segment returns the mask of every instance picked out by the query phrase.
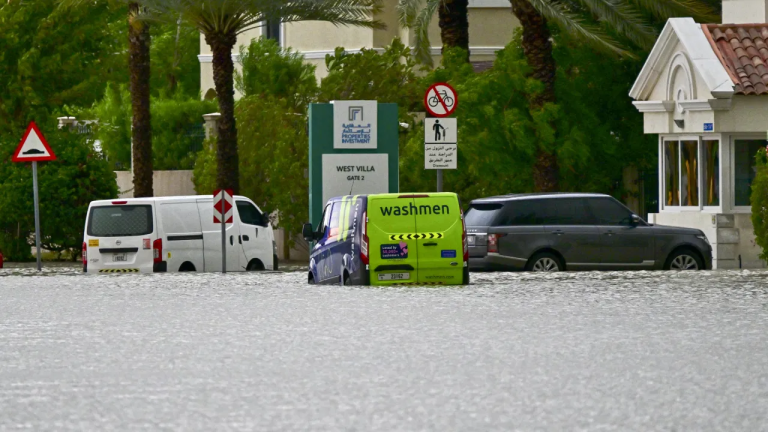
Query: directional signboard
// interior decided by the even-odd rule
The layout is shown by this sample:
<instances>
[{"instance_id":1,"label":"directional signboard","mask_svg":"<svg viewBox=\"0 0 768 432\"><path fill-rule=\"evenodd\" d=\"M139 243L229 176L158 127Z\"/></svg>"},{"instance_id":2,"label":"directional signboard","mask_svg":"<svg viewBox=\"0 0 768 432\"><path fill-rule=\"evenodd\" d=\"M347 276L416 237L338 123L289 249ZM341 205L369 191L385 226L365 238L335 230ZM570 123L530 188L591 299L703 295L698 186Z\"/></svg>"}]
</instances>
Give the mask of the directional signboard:
<instances>
[{"instance_id":1,"label":"directional signboard","mask_svg":"<svg viewBox=\"0 0 768 432\"><path fill-rule=\"evenodd\" d=\"M436 117L446 117L453 114L458 104L458 99L456 91L451 86L446 83L436 83L429 87L424 98L425 107L430 114Z\"/></svg>"},{"instance_id":2,"label":"directional signboard","mask_svg":"<svg viewBox=\"0 0 768 432\"><path fill-rule=\"evenodd\" d=\"M214 209L213 213L214 223L221 223L222 213L224 214L225 223L232 223L233 219L233 192L231 189L221 190L222 189L214 191Z\"/></svg>"},{"instance_id":3,"label":"directional signboard","mask_svg":"<svg viewBox=\"0 0 768 432\"><path fill-rule=\"evenodd\" d=\"M50 147L39 129L34 122L30 122L28 127L12 158L12 162L28 162L51 161L56 160L56 156Z\"/></svg>"}]
</instances>

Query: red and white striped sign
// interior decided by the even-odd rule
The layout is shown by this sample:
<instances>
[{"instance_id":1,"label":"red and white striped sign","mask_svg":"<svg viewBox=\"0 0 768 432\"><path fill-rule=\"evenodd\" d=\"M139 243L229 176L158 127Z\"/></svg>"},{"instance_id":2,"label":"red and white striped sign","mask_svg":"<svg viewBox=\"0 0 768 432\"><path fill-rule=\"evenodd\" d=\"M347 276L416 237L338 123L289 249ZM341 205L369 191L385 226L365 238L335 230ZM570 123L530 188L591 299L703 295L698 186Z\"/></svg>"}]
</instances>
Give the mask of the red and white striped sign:
<instances>
[{"instance_id":1,"label":"red and white striped sign","mask_svg":"<svg viewBox=\"0 0 768 432\"><path fill-rule=\"evenodd\" d=\"M221 223L222 215L223 212L226 223L233 223L233 192L230 188L225 190L216 190L213 195L214 199L213 200L214 205L213 218L213 223Z\"/></svg>"}]
</instances>

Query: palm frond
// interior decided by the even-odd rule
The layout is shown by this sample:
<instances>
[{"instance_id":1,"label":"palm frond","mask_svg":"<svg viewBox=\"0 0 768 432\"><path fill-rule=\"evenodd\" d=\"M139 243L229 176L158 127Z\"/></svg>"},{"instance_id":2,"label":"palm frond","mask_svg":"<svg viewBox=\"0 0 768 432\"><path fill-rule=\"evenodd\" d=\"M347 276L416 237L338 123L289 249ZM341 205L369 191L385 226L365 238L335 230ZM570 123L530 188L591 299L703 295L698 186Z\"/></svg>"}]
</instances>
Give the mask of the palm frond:
<instances>
[{"instance_id":1,"label":"palm frond","mask_svg":"<svg viewBox=\"0 0 768 432\"><path fill-rule=\"evenodd\" d=\"M382 10L380 0L291 0L287 1L277 0L135 0L149 10L143 19L164 21L181 15L184 20L192 24L204 33L239 34L260 26L265 22L273 20L284 22L306 21L313 20L329 22L335 25L349 25L380 29L386 26L381 22L371 17Z\"/></svg>"},{"instance_id":2,"label":"palm frond","mask_svg":"<svg viewBox=\"0 0 768 432\"><path fill-rule=\"evenodd\" d=\"M413 50L415 58L421 63L431 67L433 63L431 52L431 43L429 37L429 28L432 17L434 17L439 7L443 0L427 0L424 6L414 18L412 27L409 27L414 30Z\"/></svg>"},{"instance_id":3,"label":"palm frond","mask_svg":"<svg viewBox=\"0 0 768 432\"><path fill-rule=\"evenodd\" d=\"M625 36L634 43L643 48L649 48L653 46L657 37L657 32L644 18L638 9L625 1L617 0L580 0L588 8L602 21L604 21L620 34Z\"/></svg>"},{"instance_id":4,"label":"palm frond","mask_svg":"<svg viewBox=\"0 0 768 432\"><path fill-rule=\"evenodd\" d=\"M633 57L635 55L620 47L618 43L600 29L587 23L581 18L564 8L562 4L549 0L527 0L532 6L548 20L555 22L564 30L581 37L586 41L595 45L624 56Z\"/></svg>"},{"instance_id":5,"label":"palm frond","mask_svg":"<svg viewBox=\"0 0 768 432\"><path fill-rule=\"evenodd\" d=\"M399 24L405 28L412 28L423 3L423 0L399 0L396 6L396 11Z\"/></svg>"},{"instance_id":6,"label":"palm frond","mask_svg":"<svg viewBox=\"0 0 768 432\"><path fill-rule=\"evenodd\" d=\"M630 0L638 6L649 11L658 18L665 19L672 17L692 17L699 22L718 22L719 18L718 14L713 8L701 1L695 0Z\"/></svg>"}]
</instances>

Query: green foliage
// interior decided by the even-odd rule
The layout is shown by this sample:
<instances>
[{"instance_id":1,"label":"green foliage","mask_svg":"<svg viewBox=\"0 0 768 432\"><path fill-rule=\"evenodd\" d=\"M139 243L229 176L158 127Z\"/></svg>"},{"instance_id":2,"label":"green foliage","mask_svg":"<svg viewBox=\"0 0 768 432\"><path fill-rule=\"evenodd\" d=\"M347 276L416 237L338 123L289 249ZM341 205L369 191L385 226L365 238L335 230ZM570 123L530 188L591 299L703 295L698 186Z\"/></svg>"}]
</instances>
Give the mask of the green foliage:
<instances>
[{"instance_id":1,"label":"green foliage","mask_svg":"<svg viewBox=\"0 0 768 432\"><path fill-rule=\"evenodd\" d=\"M171 23L156 23L150 27L151 38L150 69L151 73L150 86L153 96L167 97L180 93L190 98L199 98L200 76L200 65L197 58L200 48L200 35L195 27L179 20Z\"/></svg>"},{"instance_id":2,"label":"green foliage","mask_svg":"<svg viewBox=\"0 0 768 432\"><path fill-rule=\"evenodd\" d=\"M315 66L304 62L304 58L299 53L280 47L277 41L264 38L252 39L249 46L241 46L240 55L240 61L242 65L242 73L235 73L236 88L245 96L273 97L285 100L294 112L304 112L309 102L315 98L318 91L318 87L315 75Z\"/></svg>"},{"instance_id":3,"label":"green foliage","mask_svg":"<svg viewBox=\"0 0 768 432\"><path fill-rule=\"evenodd\" d=\"M757 172L752 184L751 201L751 216L755 234L756 242L762 249L760 258L768 262L768 158L766 155L766 149L760 149L756 155L757 161Z\"/></svg>"},{"instance_id":4,"label":"green foliage","mask_svg":"<svg viewBox=\"0 0 768 432\"><path fill-rule=\"evenodd\" d=\"M372 49L362 49L360 53L352 54L345 53L344 48L336 48L334 55L326 55L325 61L328 74L321 82L319 102L327 102L333 100L376 100L380 103L398 103L401 121L405 121L409 118L407 112L420 110L420 91L416 73L416 62L411 54L411 50L402 43L399 38L395 38L392 43L380 53Z\"/></svg>"},{"instance_id":5,"label":"green foliage","mask_svg":"<svg viewBox=\"0 0 768 432\"><path fill-rule=\"evenodd\" d=\"M0 133L21 134L30 120L43 122L58 114L63 106L89 106L102 96L108 81L127 82L127 71L125 51L128 39L119 35L125 27L126 8L109 8L104 1L90 6L67 9L57 9L57 0L6 1L0 8L0 92Z\"/></svg>"},{"instance_id":6,"label":"green foliage","mask_svg":"<svg viewBox=\"0 0 768 432\"><path fill-rule=\"evenodd\" d=\"M130 95L126 85L109 84L106 89L103 98L94 105L89 114L98 121L94 131L94 137L99 140L106 158L112 167L118 170L129 170L131 163L131 104Z\"/></svg>"},{"instance_id":7,"label":"green foliage","mask_svg":"<svg viewBox=\"0 0 768 432\"><path fill-rule=\"evenodd\" d=\"M196 153L201 150L205 135L202 116L216 111L216 101L207 101L187 97L179 94L172 98L152 98L151 102L153 154L153 165L156 170L192 169L195 162Z\"/></svg>"},{"instance_id":8,"label":"green foliage","mask_svg":"<svg viewBox=\"0 0 768 432\"><path fill-rule=\"evenodd\" d=\"M433 82L448 81L458 92L460 99L456 115L459 119L459 170L444 171L445 188L459 193L464 201L477 197L533 190L532 168L536 149L540 147L557 152L560 169L561 189L565 191L589 191L609 193L620 198L627 198L626 193L620 186L624 167L632 165L642 168L655 166L655 140L642 133L642 117L625 97L641 65L631 60L618 61L570 41L564 37L559 38L555 55L558 63L557 104L547 104L540 110L530 109L527 99L543 89L541 83L528 77L528 66L519 44L519 34L506 48L498 53L493 69L481 74L473 73L471 66L460 60L464 52L446 52L444 66L433 71L422 80L420 94ZM435 172L423 170L423 125L419 124L409 135L401 150L401 190L434 190Z\"/></svg>"},{"instance_id":9,"label":"green foliage","mask_svg":"<svg viewBox=\"0 0 768 432\"><path fill-rule=\"evenodd\" d=\"M306 114L294 113L284 99L249 96L238 101L236 111L237 127L239 131L238 146L240 164L241 194L254 200L264 212L270 213L279 209L277 226L285 228L289 233L300 233L302 224L308 219L308 179L304 177L308 159L308 138L306 130ZM193 176L196 192L206 194L215 190L216 166L215 150L207 147L198 157Z\"/></svg>"},{"instance_id":10,"label":"green foliage","mask_svg":"<svg viewBox=\"0 0 768 432\"><path fill-rule=\"evenodd\" d=\"M205 101L189 97L179 92L170 98L155 97L151 98L151 112L154 170L163 170L191 169L195 161L196 153L201 150L204 138L203 115L216 111L216 104L212 101ZM95 104L90 113L98 120L98 125L95 129L95 137L100 141L106 156L115 169L129 169L131 162L131 105L130 96L126 86L109 85L102 100Z\"/></svg>"},{"instance_id":11,"label":"green foliage","mask_svg":"<svg viewBox=\"0 0 768 432\"><path fill-rule=\"evenodd\" d=\"M118 192L114 173L101 155L94 151L92 145L85 136L52 128L43 132L59 160L50 162L39 162L38 170L40 206L41 240L43 248L57 253L68 252L74 257L80 253L87 209L92 200L115 198ZM0 246L9 261L29 259L29 249L34 243L34 218L31 163L11 163L10 159L15 145L2 145L0 152L0 178L4 179L0 187ZM17 143L15 137L5 136L0 141L4 144Z\"/></svg>"}]
</instances>

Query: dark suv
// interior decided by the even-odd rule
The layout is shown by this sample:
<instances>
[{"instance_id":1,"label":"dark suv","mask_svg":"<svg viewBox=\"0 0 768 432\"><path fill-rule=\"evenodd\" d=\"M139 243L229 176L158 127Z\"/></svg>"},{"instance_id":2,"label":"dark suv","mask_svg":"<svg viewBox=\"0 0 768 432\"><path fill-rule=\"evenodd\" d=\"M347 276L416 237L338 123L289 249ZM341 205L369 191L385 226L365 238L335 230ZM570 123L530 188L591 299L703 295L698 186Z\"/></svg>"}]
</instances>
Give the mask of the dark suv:
<instances>
[{"instance_id":1,"label":"dark suv","mask_svg":"<svg viewBox=\"0 0 768 432\"><path fill-rule=\"evenodd\" d=\"M565 193L561 194L526 194L502 196L473 200L466 215L466 222L470 257L469 264L470 270L530 270L535 271L661 269L690 270L711 269L712 249L704 233L700 230L648 224L615 199L604 194Z\"/></svg>"}]
</instances>

